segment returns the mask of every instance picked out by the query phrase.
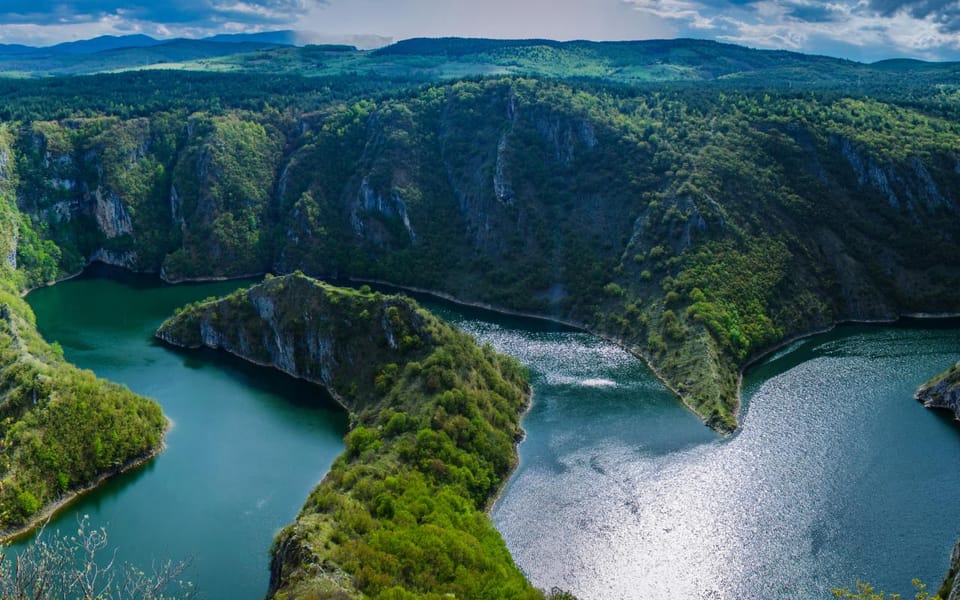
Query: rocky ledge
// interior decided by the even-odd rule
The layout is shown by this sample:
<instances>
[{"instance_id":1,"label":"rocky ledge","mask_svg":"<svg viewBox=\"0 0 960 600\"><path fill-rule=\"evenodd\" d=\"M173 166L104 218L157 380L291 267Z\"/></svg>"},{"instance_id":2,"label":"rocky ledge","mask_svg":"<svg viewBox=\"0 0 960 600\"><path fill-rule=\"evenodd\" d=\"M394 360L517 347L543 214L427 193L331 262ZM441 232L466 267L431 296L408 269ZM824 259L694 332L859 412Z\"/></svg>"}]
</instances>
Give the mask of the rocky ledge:
<instances>
[{"instance_id":1,"label":"rocky ledge","mask_svg":"<svg viewBox=\"0 0 960 600\"><path fill-rule=\"evenodd\" d=\"M915 396L926 408L939 408L953 411L959 421L960 419L960 362L935 377L919 388Z\"/></svg>"}]
</instances>

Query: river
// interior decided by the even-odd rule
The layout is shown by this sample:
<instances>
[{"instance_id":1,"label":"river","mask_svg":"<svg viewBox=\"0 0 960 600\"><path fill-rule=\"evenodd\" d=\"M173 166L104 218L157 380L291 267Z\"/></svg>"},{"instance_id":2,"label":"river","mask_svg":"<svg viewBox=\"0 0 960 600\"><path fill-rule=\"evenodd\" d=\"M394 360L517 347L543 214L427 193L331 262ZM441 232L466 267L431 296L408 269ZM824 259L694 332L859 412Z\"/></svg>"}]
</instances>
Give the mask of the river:
<instances>
[{"instance_id":1,"label":"river","mask_svg":"<svg viewBox=\"0 0 960 600\"><path fill-rule=\"evenodd\" d=\"M679 404L639 361L603 340L556 326L425 300L426 304L482 340L531 367L535 402L523 421L528 436L520 446L520 465L491 514L518 563L538 587L566 587L584 600L651 598L828 598L830 587L865 579L891 591L906 591L913 576L938 585L960 524L960 429L946 416L925 409L911 398L915 387L957 359L960 327L847 327L794 344L749 372L743 388L747 404L742 432L722 440ZM213 353L172 351L152 341L153 330L177 305L237 288L241 282L169 287L141 277L106 278L97 273L30 294L42 335L61 344L69 360L158 400L175 423L165 453L144 469L122 476L79 501L53 523L72 527L78 514L90 514L93 524L106 526L123 559L145 566L156 557L194 557L191 577L208 598L260 598L266 589L269 544L275 531L290 520L341 448L346 416L314 388Z\"/></svg>"},{"instance_id":2,"label":"river","mask_svg":"<svg viewBox=\"0 0 960 600\"><path fill-rule=\"evenodd\" d=\"M309 493L342 450L348 421L344 412L319 388L211 351L185 352L168 348L153 339L154 331L178 306L210 296L224 295L250 281L166 286L155 279L96 268L90 274L30 293L27 299L37 315L39 330L49 342L60 342L69 361L160 402L166 415L176 423L167 436L167 450L144 467L116 478L72 504L48 527L75 530L77 517L88 514L92 525L107 528L111 547L117 549L118 559L148 571L155 560L188 559L193 563L186 574L207 600L262 598L268 587L269 550L274 534L293 519Z\"/></svg>"}]
</instances>

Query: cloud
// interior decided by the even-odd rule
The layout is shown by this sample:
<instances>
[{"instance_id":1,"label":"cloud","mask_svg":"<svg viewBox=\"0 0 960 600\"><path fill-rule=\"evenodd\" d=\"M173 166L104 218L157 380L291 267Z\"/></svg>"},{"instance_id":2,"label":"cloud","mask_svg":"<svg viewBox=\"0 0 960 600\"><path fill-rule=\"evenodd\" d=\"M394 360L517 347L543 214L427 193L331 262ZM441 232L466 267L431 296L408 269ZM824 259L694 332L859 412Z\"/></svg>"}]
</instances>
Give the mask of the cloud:
<instances>
[{"instance_id":1,"label":"cloud","mask_svg":"<svg viewBox=\"0 0 960 600\"><path fill-rule=\"evenodd\" d=\"M868 60L900 55L931 59L942 58L960 58L960 3L956 0L916 0L909 2L893 0L758 0L747 2L735 0L623 0L639 12L672 21L688 34L758 47L779 48L809 52L831 52Z\"/></svg>"},{"instance_id":2,"label":"cloud","mask_svg":"<svg viewBox=\"0 0 960 600\"><path fill-rule=\"evenodd\" d=\"M326 0L33 0L0 0L0 41L58 41L92 34L142 32L164 37L205 35L225 31L247 31L291 25Z\"/></svg>"},{"instance_id":3,"label":"cloud","mask_svg":"<svg viewBox=\"0 0 960 600\"><path fill-rule=\"evenodd\" d=\"M108 34L144 33L158 38L207 36L212 34L287 28L309 29L339 36L372 33L397 39L420 36L545 37L557 39L644 39L682 36L713 39L764 48L780 48L866 60L900 56L934 59L960 59L960 0L482 0L193 0L0 0L0 41L41 45Z\"/></svg>"}]
</instances>

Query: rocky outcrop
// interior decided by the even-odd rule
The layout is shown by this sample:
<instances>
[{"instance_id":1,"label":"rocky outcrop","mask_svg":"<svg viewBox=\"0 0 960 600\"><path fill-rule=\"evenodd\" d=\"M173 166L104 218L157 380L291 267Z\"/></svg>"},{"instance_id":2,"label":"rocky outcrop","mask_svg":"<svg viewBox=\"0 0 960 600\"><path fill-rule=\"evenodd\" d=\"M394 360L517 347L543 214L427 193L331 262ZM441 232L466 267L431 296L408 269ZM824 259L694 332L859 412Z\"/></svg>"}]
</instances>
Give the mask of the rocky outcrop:
<instances>
[{"instance_id":1,"label":"rocky outcrop","mask_svg":"<svg viewBox=\"0 0 960 600\"><path fill-rule=\"evenodd\" d=\"M934 378L922 386L916 393L916 399L923 403L926 408L938 408L952 411L960 421L960 362L943 373Z\"/></svg>"},{"instance_id":2,"label":"rocky outcrop","mask_svg":"<svg viewBox=\"0 0 960 600\"><path fill-rule=\"evenodd\" d=\"M477 346L473 339L440 321L407 298L332 287L299 274L267 279L261 284L226 297L189 306L161 326L157 337L178 346L215 348L323 385L351 412L351 431L345 438L346 449L308 499L296 521L279 533L272 550L270 598L377 598L385 589L415 597L480 597L540 600L544 597L523 578L485 512L502 487L517 460L515 442L520 439L519 414L528 401L528 387L521 367L513 360ZM425 540L440 540L422 549L413 550Z\"/></svg>"},{"instance_id":3,"label":"rocky outcrop","mask_svg":"<svg viewBox=\"0 0 960 600\"><path fill-rule=\"evenodd\" d=\"M89 262L97 262L113 266L129 269L134 269L137 263L137 256L136 252L131 250L125 251L114 251L102 248L99 248L92 253L89 258Z\"/></svg>"},{"instance_id":4,"label":"rocky outcrop","mask_svg":"<svg viewBox=\"0 0 960 600\"><path fill-rule=\"evenodd\" d=\"M960 600L960 578L956 577L960 574L960 541L959 539L952 552L949 570L938 592L937 596L943 600Z\"/></svg>"},{"instance_id":5,"label":"rocky outcrop","mask_svg":"<svg viewBox=\"0 0 960 600\"><path fill-rule=\"evenodd\" d=\"M403 227L410 243L415 243L416 235L412 226L407 206L396 189L392 189L388 194L382 194L374 190L370 183L370 177L363 178L356 196L351 208L351 224L355 234L360 237L365 238L378 245L382 244L387 234L382 231L384 222L396 221Z\"/></svg>"},{"instance_id":6,"label":"rocky outcrop","mask_svg":"<svg viewBox=\"0 0 960 600\"><path fill-rule=\"evenodd\" d=\"M131 235L133 231L132 219L122 200L117 194L98 188L92 195L94 214L100 230L108 240L123 235Z\"/></svg>"},{"instance_id":7,"label":"rocky outcrop","mask_svg":"<svg viewBox=\"0 0 960 600\"><path fill-rule=\"evenodd\" d=\"M426 316L408 298L366 294L337 288L299 274L268 279L262 284L223 299L192 306L161 326L156 336L169 344L183 347L220 349L257 364L273 367L290 375L322 385L348 410L356 411L369 401L368 391L374 383L378 364L395 362L411 350L429 348L433 342ZM223 327L223 323L236 323L240 326Z\"/></svg>"}]
</instances>

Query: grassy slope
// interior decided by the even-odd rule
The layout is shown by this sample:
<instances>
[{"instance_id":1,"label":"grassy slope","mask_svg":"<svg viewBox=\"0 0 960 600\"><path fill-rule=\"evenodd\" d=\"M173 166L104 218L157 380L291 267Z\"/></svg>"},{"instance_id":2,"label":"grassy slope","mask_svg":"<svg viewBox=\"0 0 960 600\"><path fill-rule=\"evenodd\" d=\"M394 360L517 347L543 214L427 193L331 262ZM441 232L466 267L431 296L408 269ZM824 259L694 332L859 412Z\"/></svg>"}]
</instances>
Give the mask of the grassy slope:
<instances>
[{"instance_id":1,"label":"grassy slope","mask_svg":"<svg viewBox=\"0 0 960 600\"><path fill-rule=\"evenodd\" d=\"M519 414L528 397L526 379L517 362L476 345L469 336L450 327L405 298L335 288L299 275L267 279L264 283L221 299L190 305L162 326L157 336L181 346L213 346L325 385L351 410L353 426L346 438L346 449L308 499L297 520L279 535L274 550L272 587L275 598L321 597L428 598L536 598L542 596L526 583L484 511L504 483L516 461L515 440L520 436Z\"/></svg>"}]
</instances>

